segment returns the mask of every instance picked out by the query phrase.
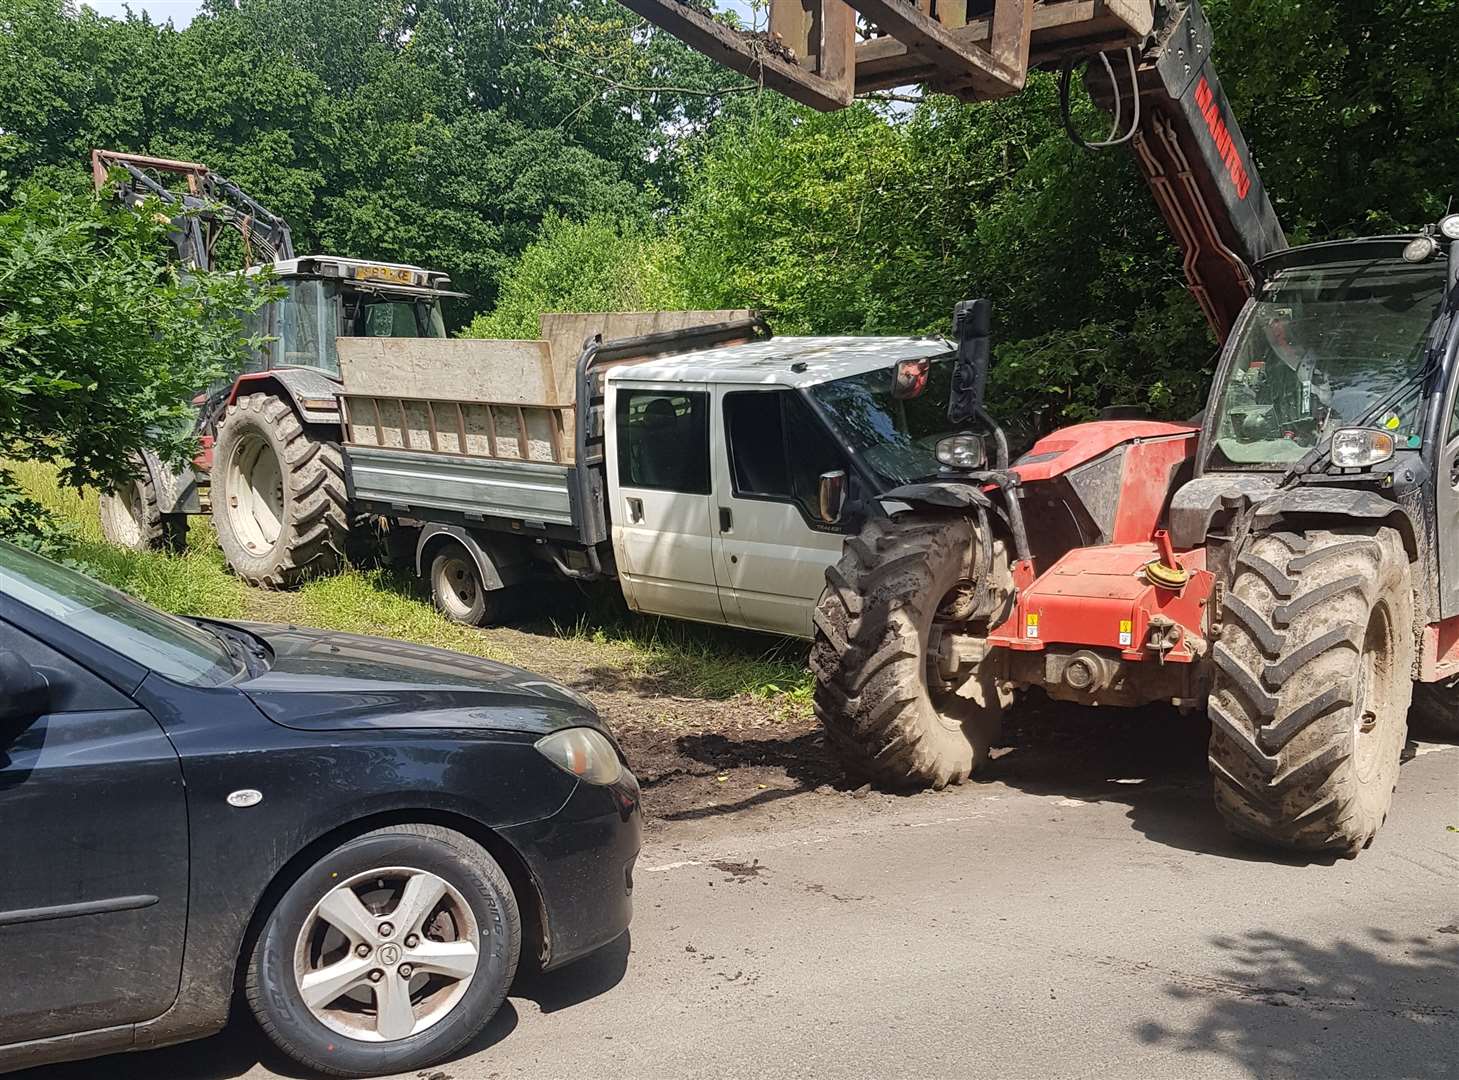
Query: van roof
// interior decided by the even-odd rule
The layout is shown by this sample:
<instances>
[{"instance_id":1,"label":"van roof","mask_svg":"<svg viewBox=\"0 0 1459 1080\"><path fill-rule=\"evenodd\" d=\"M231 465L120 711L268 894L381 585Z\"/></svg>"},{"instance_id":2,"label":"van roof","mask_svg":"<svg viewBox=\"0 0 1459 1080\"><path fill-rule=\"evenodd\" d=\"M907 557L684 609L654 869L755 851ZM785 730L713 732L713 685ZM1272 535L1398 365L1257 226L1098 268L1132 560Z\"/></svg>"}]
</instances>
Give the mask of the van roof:
<instances>
[{"instance_id":1,"label":"van roof","mask_svg":"<svg viewBox=\"0 0 1459 1080\"><path fill-rule=\"evenodd\" d=\"M942 337L800 337L788 336L685 353L669 354L608 369L607 378L614 381L695 382L775 385L800 388L889 367L899 361L951 354L955 347Z\"/></svg>"}]
</instances>

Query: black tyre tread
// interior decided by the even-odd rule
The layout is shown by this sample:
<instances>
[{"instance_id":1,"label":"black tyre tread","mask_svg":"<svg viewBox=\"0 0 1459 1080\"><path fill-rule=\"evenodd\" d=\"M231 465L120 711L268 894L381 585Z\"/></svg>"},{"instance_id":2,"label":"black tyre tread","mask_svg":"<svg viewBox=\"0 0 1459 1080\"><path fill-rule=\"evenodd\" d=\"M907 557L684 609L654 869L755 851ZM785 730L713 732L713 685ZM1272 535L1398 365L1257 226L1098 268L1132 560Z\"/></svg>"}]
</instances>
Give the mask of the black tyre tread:
<instances>
[{"instance_id":1,"label":"black tyre tread","mask_svg":"<svg viewBox=\"0 0 1459 1080\"><path fill-rule=\"evenodd\" d=\"M1413 659L1411 568L1399 537L1392 529L1357 527L1257 535L1237 561L1237 572L1223 608L1224 630L1215 647L1209 758L1218 807L1234 832L1268 843L1305 850L1333 848L1355 851L1370 843L1389 810L1405 735ZM1353 707L1356 697L1356 676L1370 619L1379 604L1386 606L1393 639L1387 704L1377 706L1379 744L1372 775L1365 781L1356 773Z\"/></svg>"},{"instance_id":2,"label":"black tyre tread","mask_svg":"<svg viewBox=\"0 0 1459 1080\"><path fill-rule=\"evenodd\" d=\"M962 722L941 717L927 689L924 637L942 599L961 574L972 547L973 525L964 519L913 513L869 521L861 533L847 541L841 561L827 572L827 584L815 613L811 665L816 678L814 707L832 750L840 757L850 775L893 787L942 787L963 782L981 765L996 734L999 710L996 693L989 708L958 701Z\"/></svg>"},{"instance_id":3,"label":"black tyre tread","mask_svg":"<svg viewBox=\"0 0 1459 1080\"><path fill-rule=\"evenodd\" d=\"M181 551L187 546L188 520L185 514L165 514L161 512L158 494L151 476L145 466L138 464L139 476L134 482L143 509L142 534L140 550ZM112 535L107 527L107 512L102 512L101 517L103 533L109 542L130 547ZM103 500L115 499L112 494L102 495Z\"/></svg>"},{"instance_id":4,"label":"black tyre tread","mask_svg":"<svg viewBox=\"0 0 1459 1080\"><path fill-rule=\"evenodd\" d=\"M304 426L288 403L267 393L242 396L229 407L219 427L216 451L220 471L235 439L249 426L272 431L285 479L284 531L269 560L248 556L240 543L233 539L224 512L229 493L221 489L215 472L214 493L214 523L229 564L238 575L254 586L276 589L294 588L310 578L334 573L343 566L350 521L343 456L338 443L322 438Z\"/></svg>"},{"instance_id":5,"label":"black tyre tread","mask_svg":"<svg viewBox=\"0 0 1459 1080\"><path fill-rule=\"evenodd\" d=\"M521 917L510 882L496 860L481 846L461 833L439 826L421 823L388 826L354 837L351 843L387 835L404 835L431 840L452 848L494 887L504 899L503 912L511 939L521 942ZM253 1014L266 1036L290 1057L328 1075L351 1077L370 1075L355 1070L335 1068L295 1042L288 1033L274 1023L266 1001L261 975L264 936L260 935L255 944L246 969L243 991ZM483 1023L499 1010L517 970L521 955L519 951L509 957L508 971L499 996L483 1010ZM435 1056L440 1059L448 1058L478 1034L479 1029L467 1026L453 1043L437 1047Z\"/></svg>"}]
</instances>

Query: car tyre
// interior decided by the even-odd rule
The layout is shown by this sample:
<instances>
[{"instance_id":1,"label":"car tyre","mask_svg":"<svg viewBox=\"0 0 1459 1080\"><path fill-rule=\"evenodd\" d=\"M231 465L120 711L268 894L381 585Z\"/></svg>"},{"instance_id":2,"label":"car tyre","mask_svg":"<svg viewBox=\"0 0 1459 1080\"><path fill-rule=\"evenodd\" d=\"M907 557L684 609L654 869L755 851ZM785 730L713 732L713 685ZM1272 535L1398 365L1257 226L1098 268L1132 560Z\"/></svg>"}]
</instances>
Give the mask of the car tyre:
<instances>
[{"instance_id":1,"label":"car tyre","mask_svg":"<svg viewBox=\"0 0 1459 1080\"><path fill-rule=\"evenodd\" d=\"M505 872L484 848L459 833L430 824L389 826L349 840L307 869L277 901L254 945L246 976L245 994L263 1031L283 1052L306 1067L336 1076L359 1077L408 1072L445 1060L478 1033L502 1005L517 968L521 944L520 913Z\"/></svg>"}]
</instances>

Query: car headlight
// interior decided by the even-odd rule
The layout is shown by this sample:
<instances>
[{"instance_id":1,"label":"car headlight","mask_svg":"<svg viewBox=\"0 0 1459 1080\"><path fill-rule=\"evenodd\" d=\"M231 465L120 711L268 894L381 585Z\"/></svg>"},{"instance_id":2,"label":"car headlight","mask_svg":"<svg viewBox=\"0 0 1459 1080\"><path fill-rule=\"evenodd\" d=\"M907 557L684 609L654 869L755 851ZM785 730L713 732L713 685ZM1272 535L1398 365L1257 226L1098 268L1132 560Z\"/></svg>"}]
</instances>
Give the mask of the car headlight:
<instances>
[{"instance_id":1,"label":"car headlight","mask_svg":"<svg viewBox=\"0 0 1459 1080\"><path fill-rule=\"evenodd\" d=\"M971 470L982 468L986 462L986 454L983 439L979 436L971 434L959 434L940 440L936 447L936 454L940 463L946 467Z\"/></svg>"},{"instance_id":2,"label":"car headlight","mask_svg":"<svg viewBox=\"0 0 1459 1080\"><path fill-rule=\"evenodd\" d=\"M608 785L616 782L622 774L622 766L616 750L608 738L595 729L583 727L571 727L554 732L535 742L536 749L563 770L585 782L598 785Z\"/></svg>"},{"instance_id":3,"label":"car headlight","mask_svg":"<svg viewBox=\"0 0 1459 1080\"><path fill-rule=\"evenodd\" d=\"M1390 432L1364 428L1340 429L1332 436L1331 460L1334 465L1341 468L1363 468L1379 464L1390 459L1394 454L1396 445L1394 436Z\"/></svg>"}]
</instances>

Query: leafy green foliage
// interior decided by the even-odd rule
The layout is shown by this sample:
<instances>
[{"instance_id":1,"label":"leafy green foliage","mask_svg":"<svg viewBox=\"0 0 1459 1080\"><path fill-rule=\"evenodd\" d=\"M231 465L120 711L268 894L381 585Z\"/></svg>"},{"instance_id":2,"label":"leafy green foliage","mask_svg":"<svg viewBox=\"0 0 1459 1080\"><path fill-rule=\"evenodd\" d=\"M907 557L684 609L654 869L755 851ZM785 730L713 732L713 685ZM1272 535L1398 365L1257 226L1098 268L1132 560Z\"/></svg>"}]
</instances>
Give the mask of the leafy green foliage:
<instances>
[{"instance_id":1,"label":"leafy green foliage","mask_svg":"<svg viewBox=\"0 0 1459 1080\"><path fill-rule=\"evenodd\" d=\"M239 315L267 297L258 277L180 272L166 260L167 228L154 204L136 213L100 200L89 191L63 191L28 183L17 189L0 215L0 457L59 463L66 484L107 486L129 477L135 454L147 446L172 463L184 463L194 452L191 397L225 372L241 367L247 346ZM41 511L7 484L0 488L0 532L41 537Z\"/></svg>"},{"instance_id":2,"label":"leafy green foliage","mask_svg":"<svg viewBox=\"0 0 1459 1080\"><path fill-rule=\"evenodd\" d=\"M579 222L551 215L545 222L542 237L528 247L503 276L498 306L488 315L480 315L463 331L465 336L491 338L535 338L538 333L538 315L553 311L617 311L669 309L682 306L675 287L674 246L645 227L623 224L601 213Z\"/></svg>"}]
</instances>

